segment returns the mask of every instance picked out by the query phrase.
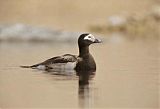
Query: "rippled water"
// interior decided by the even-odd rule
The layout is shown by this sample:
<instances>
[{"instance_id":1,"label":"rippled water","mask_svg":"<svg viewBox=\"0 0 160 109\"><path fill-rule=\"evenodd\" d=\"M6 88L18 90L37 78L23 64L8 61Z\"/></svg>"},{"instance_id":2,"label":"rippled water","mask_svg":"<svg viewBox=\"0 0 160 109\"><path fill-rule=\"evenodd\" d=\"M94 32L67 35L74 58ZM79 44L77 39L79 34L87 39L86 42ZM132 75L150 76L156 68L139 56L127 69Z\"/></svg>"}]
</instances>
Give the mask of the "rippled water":
<instances>
[{"instance_id":1,"label":"rippled water","mask_svg":"<svg viewBox=\"0 0 160 109\"><path fill-rule=\"evenodd\" d=\"M137 40L133 41L126 40L119 42L109 41L102 44L96 44L91 46L90 50L95 59L97 64L97 68L96 75L90 80L88 85L79 84L79 78L76 73L72 73L68 75L56 75L51 72L47 72L30 69L25 69L18 67L21 65L31 65L49 58L54 56L61 55L67 53L76 54L78 53L77 44L64 44L60 43L54 44L39 43L35 44L31 43L0 43L0 107L5 108L11 107L14 108L26 108L30 107L35 108L129 108L127 109L136 108L158 108L158 95L159 91L158 89L159 85L158 78L158 61L159 55L158 51L159 45L158 41L151 41L147 40L145 41Z\"/></svg>"}]
</instances>

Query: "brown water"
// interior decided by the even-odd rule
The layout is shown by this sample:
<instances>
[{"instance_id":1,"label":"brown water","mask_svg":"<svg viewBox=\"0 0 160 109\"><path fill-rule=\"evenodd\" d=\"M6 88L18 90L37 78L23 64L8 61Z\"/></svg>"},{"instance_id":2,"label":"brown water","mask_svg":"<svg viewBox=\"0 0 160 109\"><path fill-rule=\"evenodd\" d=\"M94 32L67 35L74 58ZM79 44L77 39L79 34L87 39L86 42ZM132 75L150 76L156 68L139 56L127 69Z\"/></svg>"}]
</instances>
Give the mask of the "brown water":
<instances>
[{"instance_id":1,"label":"brown water","mask_svg":"<svg viewBox=\"0 0 160 109\"><path fill-rule=\"evenodd\" d=\"M87 85L81 88L78 83L78 77L75 75L68 76L52 75L46 72L30 69L25 69L18 67L21 65L28 65L43 61L53 56L61 55L67 53L76 54L78 53L77 44L61 44L53 44L39 43L35 44L31 43L0 43L0 107L3 108L70 108L129 108L127 109L136 108L156 108L158 109L159 101L158 102L159 94L158 67L158 60L159 56L158 47L159 49L158 41L142 41L138 40L132 41L125 40L121 42L108 41L101 44L97 44L90 47L97 64L97 69L95 77L89 81L89 85Z\"/></svg>"}]
</instances>

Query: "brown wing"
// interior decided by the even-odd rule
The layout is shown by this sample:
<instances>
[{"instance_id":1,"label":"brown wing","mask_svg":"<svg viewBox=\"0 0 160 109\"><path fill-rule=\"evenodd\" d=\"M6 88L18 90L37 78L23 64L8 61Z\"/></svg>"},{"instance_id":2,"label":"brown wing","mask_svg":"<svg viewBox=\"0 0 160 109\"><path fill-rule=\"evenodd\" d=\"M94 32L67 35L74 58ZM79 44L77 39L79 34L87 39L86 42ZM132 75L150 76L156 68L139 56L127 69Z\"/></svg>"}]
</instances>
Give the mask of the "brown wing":
<instances>
[{"instance_id":1,"label":"brown wing","mask_svg":"<svg viewBox=\"0 0 160 109\"><path fill-rule=\"evenodd\" d=\"M31 66L31 67L35 67L39 65L47 65L57 63L63 63L72 62L76 62L77 60L77 56L69 54L65 54L65 55L54 57L47 60L41 63Z\"/></svg>"}]
</instances>

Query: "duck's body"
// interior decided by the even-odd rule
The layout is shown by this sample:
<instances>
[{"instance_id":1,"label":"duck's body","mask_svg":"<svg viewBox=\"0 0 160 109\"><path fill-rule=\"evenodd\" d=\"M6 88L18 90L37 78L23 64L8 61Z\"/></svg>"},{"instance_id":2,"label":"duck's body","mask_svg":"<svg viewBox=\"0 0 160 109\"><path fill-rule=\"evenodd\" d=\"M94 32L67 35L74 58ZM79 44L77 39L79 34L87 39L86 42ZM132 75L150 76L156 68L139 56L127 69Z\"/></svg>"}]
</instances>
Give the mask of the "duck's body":
<instances>
[{"instance_id":1,"label":"duck's body","mask_svg":"<svg viewBox=\"0 0 160 109\"><path fill-rule=\"evenodd\" d=\"M96 69L96 64L93 57L92 56L89 52L89 45L93 43L100 43L101 41L97 39L95 39L93 35L89 34L83 34L79 37L78 41L79 49L79 56L68 54L66 54L64 55L51 58L41 63L30 66L23 66L21 67L27 68L31 68L45 70L53 70L51 69L63 71L70 70L83 71L87 70L91 70L95 71Z\"/></svg>"},{"instance_id":2,"label":"duck's body","mask_svg":"<svg viewBox=\"0 0 160 109\"><path fill-rule=\"evenodd\" d=\"M78 59L76 55L66 54L65 55L54 57L47 60L41 63L30 66L32 68L44 70L48 70L52 69L59 70L57 69L64 70L70 70L74 69L78 61Z\"/></svg>"}]
</instances>

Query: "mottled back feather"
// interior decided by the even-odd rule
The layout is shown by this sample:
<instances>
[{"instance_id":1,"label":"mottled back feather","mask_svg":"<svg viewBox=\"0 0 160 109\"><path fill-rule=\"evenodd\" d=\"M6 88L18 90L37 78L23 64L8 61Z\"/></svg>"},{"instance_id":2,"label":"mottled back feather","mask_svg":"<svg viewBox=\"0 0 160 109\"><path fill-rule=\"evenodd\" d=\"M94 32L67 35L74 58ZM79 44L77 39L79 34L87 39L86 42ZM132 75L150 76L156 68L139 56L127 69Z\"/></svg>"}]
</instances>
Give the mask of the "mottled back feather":
<instances>
[{"instance_id":1,"label":"mottled back feather","mask_svg":"<svg viewBox=\"0 0 160 109\"><path fill-rule=\"evenodd\" d=\"M75 62L77 61L77 56L76 55L66 54L65 55L54 57L47 60L41 63L30 66L32 67L36 67L40 65L45 65L45 66L56 63L62 63Z\"/></svg>"}]
</instances>

